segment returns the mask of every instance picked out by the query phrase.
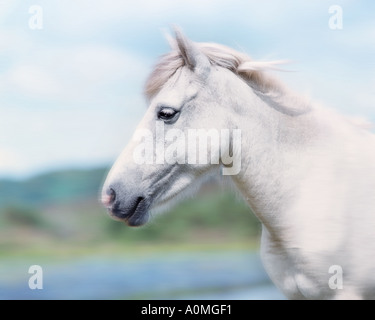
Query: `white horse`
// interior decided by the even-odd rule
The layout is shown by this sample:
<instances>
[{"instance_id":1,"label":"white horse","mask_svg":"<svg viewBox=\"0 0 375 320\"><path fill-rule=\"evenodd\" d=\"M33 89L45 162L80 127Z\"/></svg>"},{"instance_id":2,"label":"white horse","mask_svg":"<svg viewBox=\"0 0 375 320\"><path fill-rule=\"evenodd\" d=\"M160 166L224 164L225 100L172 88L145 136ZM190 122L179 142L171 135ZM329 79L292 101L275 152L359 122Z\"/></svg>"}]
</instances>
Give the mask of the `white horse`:
<instances>
[{"instance_id":1,"label":"white horse","mask_svg":"<svg viewBox=\"0 0 375 320\"><path fill-rule=\"evenodd\" d=\"M274 62L255 62L245 55L227 47L215 44L192 42L176 29L176 39L171 39L172 51L161 58L147 81L146 92L150 105L133 138L112 168L103 187L102 201L112 216L132 226L142 225L148 221L150 210L170 203L185 194L210 174L218 174L229 165L223 161L207 163L189 163L182 161L155 161L161 149L152 147L159 143L155 137L160 128L173 132L185 133L188 128L241 130L241 144L223 143L220 151L235 155L242 166L238 174L228 175L261 222L262 226L261 257L269 276L289 299L375 299L375 135L348 118L314 104L292 93L274 79L265 74L264 70L276 67ZM140 144L139 134L144 129L154 134L149 146L151 156L141 164L134 155ZM213 147L205 151L212 156L218 150ZM161 146L168 146L166 139Z\"/></svg>"}]
</instances>

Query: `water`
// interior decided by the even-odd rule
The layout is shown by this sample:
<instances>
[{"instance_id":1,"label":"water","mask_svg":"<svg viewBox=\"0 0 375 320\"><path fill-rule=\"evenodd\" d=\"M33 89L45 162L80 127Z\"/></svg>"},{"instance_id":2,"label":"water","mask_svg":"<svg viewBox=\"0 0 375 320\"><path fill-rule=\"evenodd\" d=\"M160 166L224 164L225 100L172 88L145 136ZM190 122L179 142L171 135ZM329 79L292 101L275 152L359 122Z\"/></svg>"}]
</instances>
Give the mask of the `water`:
<instances>
[{"instance_id":1,"label":"water","mask_svg":"<svg viewBox=\"0 0 375 320\"><path fill-rule=\"evenodd\" d=\"M99 256L87 257L58 264L52 263L41 263L43 270L43 290L30 290L28 286L28 280L31 275L27 273L29 261L3 262L0 268L0 299L203 299L284 299L282 295L270 282L263 268L258 255L242 251L234 252L194 252L175 254L152 254L146 257L117 257Z\"/></svg>"}]
</instances>

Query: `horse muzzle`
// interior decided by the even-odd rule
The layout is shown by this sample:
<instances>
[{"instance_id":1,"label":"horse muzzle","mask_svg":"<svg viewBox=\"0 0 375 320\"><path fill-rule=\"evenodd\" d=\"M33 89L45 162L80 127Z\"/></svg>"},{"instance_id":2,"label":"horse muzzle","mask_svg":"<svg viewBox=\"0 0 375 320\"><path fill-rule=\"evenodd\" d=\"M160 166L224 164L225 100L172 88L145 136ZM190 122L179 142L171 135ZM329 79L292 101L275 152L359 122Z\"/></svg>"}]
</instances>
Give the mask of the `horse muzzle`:
<instances>
[{"instance_id":1,"label":"horse muzzle","mask_svg":"<svg viewBox=\"0 0 375 320\"><path fill-rule=\"evenodd\" d=\"M129 226L140 226L144 224L148 221L149 213L148 215L149 206L150 208L149 201L142 194L137 192L134 188L127 190L126 191L125 187L119 184L112 184L109 186L103 188L102 195L102 203L107 209L110 216L116 220L123 221Z\"/></svg>"}]
</instances>

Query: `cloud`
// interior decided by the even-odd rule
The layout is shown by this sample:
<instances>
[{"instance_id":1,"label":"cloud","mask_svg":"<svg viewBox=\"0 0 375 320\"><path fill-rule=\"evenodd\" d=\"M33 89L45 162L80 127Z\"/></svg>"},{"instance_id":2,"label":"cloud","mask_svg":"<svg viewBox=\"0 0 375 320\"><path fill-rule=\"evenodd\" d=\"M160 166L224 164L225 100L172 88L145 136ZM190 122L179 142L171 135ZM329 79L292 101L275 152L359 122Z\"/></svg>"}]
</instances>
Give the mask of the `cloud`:
<instances>
[{"instance_id":1,"label":"cloud","mask_svg":"<svg viewBox=\"0 0 375 320\"><path fill-rule=\"evenodd\" d=\"M9 13L13 11L16 5L15 1L9 0L1 0L0 3L0 21L5 19Z\"/></svg>"},{"instance_id":2,"label":"cloud","mask_svg":"<svg viewBox=\"0 0 375 320\"><path fill-rule=\"evenodd\" d=\"M88 44L61 49L57 52L50 52L51 55L56 54L62 57L62 61L56 64L50 64L49 69L53 71L55 76L62 85L64 93L59 99L70 103L78 100L85 101L95 101L96 104L103 103L116 97L119 99L133 98L142 94L143 83L148 73L147 62L141 57L139 57L123 49L117 49L109 46L96 44Z\"/></svg>"},{"instance_id":3,"label":"cloud","mask_svg":"<svg viewBox=\"0 0 375 320\"><path fill-rule=\"evenodd\" d=\"M11 167L20 163L19 158L13 151L2 149L0 149L0 167L4 169L4 168Z\"/></svg>"},{"instance_id":4,"label":"cloud","mask_svg":"<svg viewBox=\"0 0 375 320\"><path fill-rule=\"evenodd\" d=\"M140 74L144 75L147 71L145 64L142 59L128 52L122 51L106 46L89 44L84 46L74 47L63 51L62 55L64 59L60 66L57 66L60 72L67 76L69 75L69 80L76 78L82 83L88 85L100 86L107 83L133 77L133 82L135 75Z\"/></svg>"},{"instance_id":5,"label":"cloud","mask_svg":"<svg viewBox=\"0 0 375 320\"><path fill-rule=\"evenodd\" d=\"M364 49L366 48L374 51L375 45L375 21L363 21L365 22L353 23L348 22L349 26L345 25L342 31L337 33L337 41L342 44L349 48L358 50L358 48Z\"/></svg>"},{"instance_id":6,"label":"cloud","mask_svg":"<svg viewBox=\"0 0 375 320\"><path fill-rule=\"evenodd\" d=\"M373 91L375 86L373 57L375 49L374 38L373 11L346 0L334 2L344 7L344 30L334 32L328 28L328 8L331 4L324 0L302 3L292 0L276 0L267 2L236 0L179 1L171 0L149 1L90 0L38 1L43 9L43 29L39 31L28 29L28 9L31 4L23 1L0 0L0 17L3 21L0 32L0 147L4 160L0 164L0 172L32 172L43 168L78 163L92 163L108 159L112 160L125 144L145 109L141 95L144 80L157 56L168 49L160 30L178 23L193 40L219 42L236 48L241 47L256 59L271 54L270 59L291 59L297 62L290 67L300 72L277 75L299 91L311 91L312 96L349 113L359 113L375 119Z\"/></svg>"},{"instance_id":7,"label":"cloud","mask_svg":"<svg viewBox=\"0 0 375 320\"><path fill-rule=\"evenodd\" d=\"M148 72L147 61L125 49L98 43L88 43L53 46L46 42L30 42L21 32L15 41L12 37L7 37L9 43L16 43L16 47L4 53L9 63L0 77L0 176L23 175L49 168L55 168L78 164L108 163L114 160L127 141L143 112L144 103L141 96L143 81ZM28 48L23 55L18 54L24 47Z\"/></svg>"},{"instance_id":8,"label":"cloud","mask_svg":"<svg viewBox=\"0 0 375 320\"><path fill-rule=\"evenodd\" d=\"M40 97L38 96L48 97L53 96L61 92L61 86L55 78L42 67L34 65L17 65L8 72L3 80L8 89L13 91L19 94L25 94L29 96Z\"/></svg>"},{"instance_id":9,"label":"cloud","mask_svg":"<svg viewBox=\"0 0 375 320\"><path fill-rule=\"evenodd\" d=\"M37 45L28 50L28 55L18 57L9 65L7 71L0 76L0 93L14 92L18 95L41 100L54 98L60 101L70 102L90 97L93 99L101 95L113 94L111 87L122 84L124 88L137 86L141 88L148 71L146 67L147 63L144 59L124 50L98 44L85 44L72 46L52 47L44 45Z\"/></svg>"}]
</instances>

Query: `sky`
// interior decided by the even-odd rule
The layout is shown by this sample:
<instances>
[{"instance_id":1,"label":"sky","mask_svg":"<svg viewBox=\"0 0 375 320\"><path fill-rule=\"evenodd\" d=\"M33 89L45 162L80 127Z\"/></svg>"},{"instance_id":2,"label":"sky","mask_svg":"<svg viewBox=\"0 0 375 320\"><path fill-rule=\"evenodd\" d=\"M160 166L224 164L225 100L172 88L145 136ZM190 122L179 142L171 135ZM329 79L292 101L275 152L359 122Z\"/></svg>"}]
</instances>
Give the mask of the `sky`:
<instances>
[{"instance_id":1,"label":"sky","mask_svg":"<svg viewBox=\"0 0 375 320\"><path fill-rule=\"evenodd\" d=\"M313 1L283 0L256 1L234 0L162 0L158 1L96 0L0 0L0 177L23 178L47 171L68 168L86 168L112 164L127 143L147 107L143 94L144 82L159 56L170 50L163 34L170 31L172 25L179 25L187 36L195 41L216 42L244 51L257 60L288 60L292 62L284 68L292 72L281 72L273 74L295 91L345 114L363 117L375 122L375 1L337 1L317 0ZM338 5L342 10L342 28L332 29L332 16L338 12L329 12L331 5ZM33 5L42 10L36 17Z\"/></svg>"}]
</instances>

